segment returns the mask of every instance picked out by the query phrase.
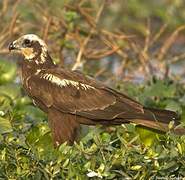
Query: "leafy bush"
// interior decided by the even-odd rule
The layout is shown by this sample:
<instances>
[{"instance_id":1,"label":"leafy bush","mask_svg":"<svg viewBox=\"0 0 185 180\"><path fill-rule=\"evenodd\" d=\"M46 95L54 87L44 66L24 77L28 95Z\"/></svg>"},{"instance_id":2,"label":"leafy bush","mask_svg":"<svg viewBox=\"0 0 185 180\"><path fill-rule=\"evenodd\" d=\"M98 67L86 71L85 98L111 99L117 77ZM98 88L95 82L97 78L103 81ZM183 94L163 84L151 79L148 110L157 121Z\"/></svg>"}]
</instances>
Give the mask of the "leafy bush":
<instances>
[{"instance_id":1,"label":"leafy bush","mask_svg":"<svg viewBox=\"0 0 185 180\"><path fill-rule=\"evenodd\" d=\"M1 81L0 92L0 151L0 178L5 179L89 179L87 178L99 179L103 178L108 179L124 178L131 179L153 179L163 177L185 177L185 136L177 136L169 132L165 135L157 134L148 130L137 127L132 124L112 127L102 127L98 126L92 129L90 128L88 133L82 138L80 142L76 143L72 146L62 144L58 149L54 149L52 145L50 130L48 126L45 114L32 105L31 100L23 94L19 81L14 79L15 75L16 67L14 63L8 61L0 60L0 77L9 77ZM182 120L185 121L184 86L166 79L165 81L153 79L152 81L144 85L135 85L130 83L123 85L118 82L117 88L133 97L137 96L140 101L149 106L166 108L179 111L182 115ZM9 67L9 71L5 71L4 67Z\"/></svg>"}]
</instances>

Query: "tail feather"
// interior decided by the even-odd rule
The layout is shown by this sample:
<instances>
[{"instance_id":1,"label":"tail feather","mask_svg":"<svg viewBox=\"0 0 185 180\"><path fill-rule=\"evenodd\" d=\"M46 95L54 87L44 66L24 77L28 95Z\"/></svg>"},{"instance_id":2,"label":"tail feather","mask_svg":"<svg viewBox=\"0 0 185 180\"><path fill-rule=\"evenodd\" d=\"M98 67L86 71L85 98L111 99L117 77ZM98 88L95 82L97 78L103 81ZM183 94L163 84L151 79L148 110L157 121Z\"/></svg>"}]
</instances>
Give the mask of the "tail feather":
<instances>
[{"instance_id":1,"label":"tail feather","mask_svg":"<svg viewBox=\"0 0 185 180\"><path fill-rule=\"evenodd\" d=\"M180 123L180 116L176 113L172 111L168 110L163 110L151 108L144 108L144 116L149 119L163 123L169 124L171 122L169 121L174 121L175 125L179 125Z\"/></svg>"},{"instance_id":2,"label":"tail feather","mask_svg":"<svg viewBox=\"0 0 185 180\"><path fill-rule=\"evenodd\" d=\"M178 126L179 124L180 126L180 118L177 113L176 113L172 111L166 110L162 110L150 108L144 108L144 114L139 117L135 119L130 119L129 121L137 124L151 129L155 129L160 131L165 132L169 131L169 126L168 126L171 121L175 122L174 123L174 128L170 130L172 131L176 134L182 135L180 134L185 134L185 128Z\"/></svg>"}]
</instances>

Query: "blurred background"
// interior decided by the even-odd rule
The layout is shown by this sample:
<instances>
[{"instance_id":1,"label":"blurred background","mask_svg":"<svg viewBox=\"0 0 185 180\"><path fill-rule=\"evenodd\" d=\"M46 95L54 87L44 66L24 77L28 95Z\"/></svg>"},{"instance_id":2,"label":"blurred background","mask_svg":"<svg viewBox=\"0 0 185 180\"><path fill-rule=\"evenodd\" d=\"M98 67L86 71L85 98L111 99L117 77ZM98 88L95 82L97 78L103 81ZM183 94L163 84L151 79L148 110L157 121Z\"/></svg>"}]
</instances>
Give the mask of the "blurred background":
<instances>
[{"instance_id":1,"label":"blurred background","mask_svg":"<svg viewBox=\"0 0 185 180\"><path fill-rule=\"evenodd\" d=\"M31 101L25 94L20 83L20 75L19 66L22 56L15 54L10 54L7 47L11 41L22 35L30 33L37 34L46 41L52 58L61 68L78 69L85 74L93 76L108 85L132 97L147 106L168 109L178 112L183 122L185 122L185 7L184 0L68 0L0 0L0 123L0 152L1 166L0 177L15 178L19 174L21 178L25 176L34 178L43 176L47 178L75 177L82 172L86 173L94 169L94 176L101 177L107 177L106 173L110 174L109 170L117 163L123 168L127 162L123 160L106 162L106 156L110 158L109 151L117 157L121 156L119 151L123 152L124 147L130 146L135 142L141 149L146 146L158 145L158 149L152 150L147 157L152 158L157 157L165 149L160 144L161 139L153 132L128 125L125 131L125 126L106 129L99 127L91 130L89 134L83 138L81 144L73 149L62 145L59 152L53 149L51 141L50 131L45 114L32 105ZM139 163L145 158L138 155L138 160L132 158L132 161L141 165L135 166L129 165L127 169L112 172L111 177L137 177L142 176L137 172L146 173L143 177L150 177L146 174L158 173L159 168L164 167L160 173L165 175L173 170L183 175L184 170L180 160L171 161L166 150L164 154L165 161L170 161L170 166L167 168L163 161L151 164L147 160L144 164ZM173 158L185 154L184 139L170 141L168 136L165 146L172 153ZM107 146L103 155L96 149L104 147L101 143ZM87 156L88 152L93 153L96 163ZM60 172L61 163L65 170ZM82 156L85 150L87 150L86 155ZM53 165L53 159L58 160ZM131 150L135 152L134 145ZM82 158L78 157L80 151ZM141 167L146 169L138 171ZM157 169L154 173L151 169ZM140 135L139 142L137 135ZM98 166L99 170L95 171Z\"/></svg>"},{"instance_id":2,"label":"blurred background","mask_svg":"<svg viewBox=\"0 0 185 180\"><path fill-rule=\"evenodd\" d=\"M53 58L62 66L64 65L69 67L77 61L81 61L80 67L83 63L85 72L91 73L99 78L113 79L125 81L131 80L139 83L154 76L162 78L165 76L172 76L177 78L183 82L185 77L184 60L185 55L184 50L184 24L185 16L183 0L163 0L159 1L153 0L149 1L145 0L140 1L136 0L127 1L125 0L108 0L100 1L92 0L88 1L84 0L78 1L67 0L61 1L54 0L52 1L48 0L44 1L37 0L33 1L7 0L0 1L1 10L0 15L1 19L0 44L0 53L2 58L8 55L7 46L10 41L24 34L33 33L42 37L47 43ZM13 59L9 55L8 59Z\"/></svg>"}]
</instances>

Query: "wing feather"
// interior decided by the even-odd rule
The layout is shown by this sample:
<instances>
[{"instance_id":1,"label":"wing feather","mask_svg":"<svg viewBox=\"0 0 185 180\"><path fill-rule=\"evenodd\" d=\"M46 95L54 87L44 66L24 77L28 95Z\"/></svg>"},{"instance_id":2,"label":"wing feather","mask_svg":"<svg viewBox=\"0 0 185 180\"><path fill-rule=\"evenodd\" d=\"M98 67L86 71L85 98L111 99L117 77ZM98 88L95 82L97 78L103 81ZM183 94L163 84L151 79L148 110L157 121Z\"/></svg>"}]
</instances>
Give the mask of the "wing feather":
<instances>
[{"instance_id":1,"label":"wing feather","mask_svg":"<svg viewBox=\"0 0 185 180\"><path fill-rule=\"evenodd\" d=\"M36 97L44 104L48 107L54 107L61 111L79 115L90 118L95 119L112 119L121 113L122 114L130 112L143 112L143 108L140 104L124 95L113 90L98 82L93 79L76 72L59 69L49 69L47 70L43 70L31 76L28 81L27 84L31 90L30 92L32 97Z\"/></svg>"}]
</instances>

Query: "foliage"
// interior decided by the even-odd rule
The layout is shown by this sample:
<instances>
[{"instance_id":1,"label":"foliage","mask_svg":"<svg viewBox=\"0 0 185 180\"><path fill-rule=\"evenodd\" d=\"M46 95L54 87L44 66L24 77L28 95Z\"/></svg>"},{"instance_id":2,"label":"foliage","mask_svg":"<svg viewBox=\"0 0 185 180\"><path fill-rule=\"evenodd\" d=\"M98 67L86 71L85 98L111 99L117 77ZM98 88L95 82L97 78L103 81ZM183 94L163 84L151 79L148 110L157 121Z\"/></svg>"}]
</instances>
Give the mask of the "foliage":
<instances>
[{"instance_id":1,"label":"foliage","mask_svg":"<svg viewBox=\"0 0 185 180\"><path fill-rule=\"evenodd\" d=\"M167 135L160 135L145 129L142 129L131 124L117 127L109 127L105 128L97 126L96 128L90 129L88 134L84 136L80 142L76 143L72 146L68 146L63 143L58 149L54 149L51 140L50 130L46 121L46 117L41 111L34 107L28 97L24 96L21 91L20 85L11 78L8 80L4 80L0 88L0 131L1 137L0 150L0 177L3 179L68 179L86 179L92 177L95 179L107 178L106 179L124 178L131 179L149 179L160 177L185 177L185 136L177 136L169 132ZM167 108L174 110L184 111L185 105L182 100L184 88L182 84L175 83L168 80L163 81L154 79L145 86L132 84L130 83L123 85L118 82L120 90L126 92L131 96L137 96L145 105ZM11 75L11 69L15 69L15 64L7 61L1 61L9 67L9 75ZM0 71L1 75L8 72ZM185 115L181 119L185 121Z\"/></svg>"}]
</instances>

